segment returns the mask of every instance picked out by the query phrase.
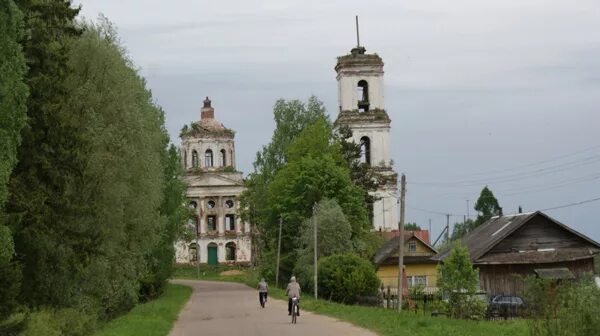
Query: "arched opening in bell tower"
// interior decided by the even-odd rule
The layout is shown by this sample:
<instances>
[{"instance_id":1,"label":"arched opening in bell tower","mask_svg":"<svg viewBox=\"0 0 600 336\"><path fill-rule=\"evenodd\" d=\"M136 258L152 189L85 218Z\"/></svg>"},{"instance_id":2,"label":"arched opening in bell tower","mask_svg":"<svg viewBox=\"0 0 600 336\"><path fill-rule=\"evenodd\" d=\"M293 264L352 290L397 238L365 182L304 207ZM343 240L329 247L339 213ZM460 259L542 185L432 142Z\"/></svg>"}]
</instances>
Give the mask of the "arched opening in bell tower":
<instances>
[{"instance_id":1,"label":"arched opening in bell tower","mask_svg":"<svg viewBox=\"0 0 600 336\"><path fill-rule=\"evenodd\" d=\"M359 112L367 112L369 109L369 93L368 82L365 80L360 80L357 85L357 94L358 108Z\"/></svg>"},{"instance_id":2,"label":"arched opening in bell tower","mask_svg":"<svg viewBox=\"0 0 600 336\"><path fill-rule=\"evenodd\" d=\"M370 141L369 137L365 136L364 136L360 139L361 159L361 163L365 163L369 165L371 165L371 154Z\"/></svg>"}]
</instances>

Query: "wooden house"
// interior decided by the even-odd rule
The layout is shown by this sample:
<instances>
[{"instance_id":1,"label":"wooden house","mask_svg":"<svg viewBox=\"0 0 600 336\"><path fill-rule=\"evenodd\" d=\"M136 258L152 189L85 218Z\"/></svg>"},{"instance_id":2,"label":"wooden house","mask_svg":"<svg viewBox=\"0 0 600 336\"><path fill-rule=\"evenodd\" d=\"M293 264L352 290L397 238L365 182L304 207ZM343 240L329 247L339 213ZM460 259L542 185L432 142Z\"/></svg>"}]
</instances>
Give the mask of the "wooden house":
<instances>
[{"instance_id":1,"label":"wooden house","mask_svg":"<svg viewBox=\"0 0 600 336\"><path fill-rule=\"evenodd\" d=\"M543 213L537 212L493 217L489 220L462 238L461 242L468 249L472 263L479 269L480 283L481 288L490 294L518 295L523 288L523 277L531 275L535 276L541 274L565 274L565 268L576 277L586 272L594 272L594 256L600 253L600 245L588 237L563 224ZM433 258L442 262L449 255L450 251L446 250Z\"/></svg>"},{"instance_id":2,"label":"wooden house","mask_svg":"<svg viewBox=\"0 0 600 336\"><path fill-rule=\"evenodd\" d=\"M407 231L404 238L404 259L405 271L409 287L420 285L424 287L426 291L434 291L436 288L437 276L437 261L430 259L438 253L427 241L423 239L423 235L413 231ZM374 258L377 268L377 274L381 281L383 286L396 288L398 283L398 278L399 236L396 236L389 240L379 249Z\"/></svg>"}]
</instances>

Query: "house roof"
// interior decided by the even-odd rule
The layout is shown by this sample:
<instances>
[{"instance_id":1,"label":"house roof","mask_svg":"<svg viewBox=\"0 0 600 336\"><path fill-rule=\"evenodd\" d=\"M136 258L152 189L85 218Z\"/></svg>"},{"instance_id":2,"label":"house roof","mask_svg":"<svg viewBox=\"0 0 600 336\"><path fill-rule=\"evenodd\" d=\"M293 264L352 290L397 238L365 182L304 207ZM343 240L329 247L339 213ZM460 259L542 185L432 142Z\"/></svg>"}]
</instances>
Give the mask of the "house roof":
<instances>
[{"instance_id":1,"label":"house roof","mask_svg":"<svg viewBox=\"0 0 600 336\"><path fill-rule=\"evenodd\" d=\"M400 236L396 236L385 243L377 252L374 258L374 262L379 265L382 264L398 250ZM413 238L418 240L425 246L431 250L435 255L438 251L413 232L412 232L404 236L404 243ZM430 257L426 257L426 259L431 259ZM404 257L408 259L408 256Z\"/></svg>"},{"instance_id":2,"label":"house roof","mask_svg":"<svg viewBox=\"0 0 600 336\"><path fill-rule=\"evenodd\" d=\"M571 252L567 249L562 249L555 251L532 251L529 253L518 253L494 254L494 256L483 256L495 246L525 224L537 216L542 216L552 223L583 239L600 250L600 244L586 236L567 226L540 211L535 212L493 217L483 224L472 231L461 239L461 244L467 247L470 257L473 262L497 263L518 262L515 258L522 258L521 263L528 263L536 261L543 262L540 258L544 259L547 256L551 261L564 260L555 258L570 255L571 260L586 258L595 253L591 251L580 250ZM444 260L450 253L451 249L447 248L434 257L435 260Z\"/></svg>"}]
</instances>

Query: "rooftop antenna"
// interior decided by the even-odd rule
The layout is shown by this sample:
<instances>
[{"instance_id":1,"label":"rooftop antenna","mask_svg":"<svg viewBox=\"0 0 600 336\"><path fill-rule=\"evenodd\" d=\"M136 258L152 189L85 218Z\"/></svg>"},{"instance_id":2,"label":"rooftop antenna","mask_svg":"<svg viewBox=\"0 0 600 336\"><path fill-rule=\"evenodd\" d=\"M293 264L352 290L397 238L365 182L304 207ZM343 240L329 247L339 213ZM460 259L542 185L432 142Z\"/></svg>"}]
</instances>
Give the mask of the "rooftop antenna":
<instances>
[{"instance_id":1,"label":"rooftop antenna","mask_svg":"<svg viewBox=\"0 0 600 336\"><path fill-rule=\"evenodd\" d=\"M355 16L356 22L356 27L357 43L357 47L360 47L359 32L359 26L358 15Z\"/></svg>"}]
</instances>

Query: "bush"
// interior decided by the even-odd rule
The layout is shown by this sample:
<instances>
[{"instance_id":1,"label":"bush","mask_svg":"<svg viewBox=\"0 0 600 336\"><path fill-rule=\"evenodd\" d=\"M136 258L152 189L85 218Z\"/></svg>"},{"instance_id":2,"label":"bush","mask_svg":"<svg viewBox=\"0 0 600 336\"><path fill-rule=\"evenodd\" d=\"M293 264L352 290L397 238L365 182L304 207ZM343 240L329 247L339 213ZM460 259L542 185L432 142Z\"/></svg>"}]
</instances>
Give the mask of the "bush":
<instances>
[{"instance_id":1,"label":"bush","mask_svg":"<svg viewBox=\"0 0 600 336\"><path fill-rule=\"evenodd\" d=\"M74 336L83 336L91 334L96 327L95 323L96 319L95 316L73 309L67 309L55 310L45 309L33 313L28 316L25 329L19 336L37 336L41 335L48 336L61 336L65 335Z\"/></svg>"},{"instance_id":2,"label":"bush","mask_svg":"<svg viewBox=\"0 0 600 336\"><path fill-rule=\"evenodd\" d=\"M474 296L470 295L463 295L456 300L453 305L449 306L449 311L451 316L459 318L468 319L479 320L484 318L486 311L487 307L487 303L481 300Z\"/></svg>"},{"instance_id":3,"label":"bush","mask_svg":"<svg viewBox=\"0 0 600 336\"><path fill-rule=\"evenodd\" d=\"M353 254L342 254L340 255L334 255L321 259L318 264L318 270L319 292L320 296L327 299L343 303L355 303L362 296L373 296L377 294L380 283L373 265L369 262Z\"/></svg>"},{"instance_id":4,"label":"bush","mask_svg":"<svg viewBox=\"0 0 600 336\"><path fill-rule=\"evenodd\" d=\"M560 336L580 336L597 335L600 328L600 291L591 278L586 277L574 282L557 284L550 281L532 278L526 279L526 289L524 294L530 315L529 326L530 335L537 336L555 335Z\"/></svg>"}]
</instances>

